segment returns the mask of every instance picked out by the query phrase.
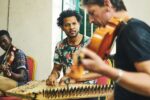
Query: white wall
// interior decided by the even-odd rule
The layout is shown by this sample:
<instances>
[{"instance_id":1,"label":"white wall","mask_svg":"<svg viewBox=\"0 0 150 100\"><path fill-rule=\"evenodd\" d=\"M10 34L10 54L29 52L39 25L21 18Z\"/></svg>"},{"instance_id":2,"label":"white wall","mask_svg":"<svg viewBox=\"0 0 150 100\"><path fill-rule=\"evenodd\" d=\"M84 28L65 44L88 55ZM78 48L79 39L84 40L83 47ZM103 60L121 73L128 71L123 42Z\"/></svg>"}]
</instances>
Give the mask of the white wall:
<instances>
[{"instance_id":1,"label":"white wall","mask_svg":"<svg viewBox=\"0 0 150 100\"><path fill-rule=\"evenodd\" d=\"M130 16L131 14L131 18L132 17L138 18L144 21L150 25L150 0L124 0L125 4L127 7L127 9L129 13Z\"/></svg>"},{"instance_id":2,"label":"white wall","mask_svg":"<svg viewBox=\"0 0 150 100\"><path fill-rule=\"evenodd\" d=\"M6 29L7 27L7 13L8 9L7 4L8 6L8 0L0 0L0 29Z\"/></svg>"},{"instance_id":3,"label":"white wall","mask_svg":"<svg viewBox=\"0 0 150 100\"><path fill-rule=\"evenodd\" d=\"M52 24L51 22L52 26L52 50L53 54L52 52L52 57L53 59L54 51L55 47L57 42L61 40L61 30L57 25L57 19L59 16L59 15L62 11L62 0L59 0L61 2L57 2L59 1L57 0L53 0L52 5ZM52 65L53 67L53 64Z\"/></svg>"}]
</instances>

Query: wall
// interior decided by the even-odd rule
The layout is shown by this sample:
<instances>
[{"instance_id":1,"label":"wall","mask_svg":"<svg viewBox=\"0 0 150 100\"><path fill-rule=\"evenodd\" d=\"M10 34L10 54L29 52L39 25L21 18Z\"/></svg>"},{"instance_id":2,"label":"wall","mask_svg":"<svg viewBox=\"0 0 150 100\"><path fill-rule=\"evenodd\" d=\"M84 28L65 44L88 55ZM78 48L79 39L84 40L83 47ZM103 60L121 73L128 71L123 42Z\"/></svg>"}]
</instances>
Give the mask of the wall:
<instances>
[{"instance_id":1,"label":"wall","mask_svg":"<svg viewBox=\"0 0 150 100\"><path fill-rule=\"evenodd\" d=\"M150 13L150 8L149 3L150 5L150 0L124 0L125 3L127 7L129 14L129 16L130 14L132 18L133 17L138 18L146 22L150 25L150 15L149 11Z\"/></svg>"},{"instance_id":2,"label":"wall","mask_svg":"<svg viewBox=\"0 0 150 100\"><path fill-rule=\"evenodd\" d=\"M0 29L6 29L7 25L7 13L8 9L7 4L8 6L8 0L0 0Z\"/></svg>"}]
</instances>

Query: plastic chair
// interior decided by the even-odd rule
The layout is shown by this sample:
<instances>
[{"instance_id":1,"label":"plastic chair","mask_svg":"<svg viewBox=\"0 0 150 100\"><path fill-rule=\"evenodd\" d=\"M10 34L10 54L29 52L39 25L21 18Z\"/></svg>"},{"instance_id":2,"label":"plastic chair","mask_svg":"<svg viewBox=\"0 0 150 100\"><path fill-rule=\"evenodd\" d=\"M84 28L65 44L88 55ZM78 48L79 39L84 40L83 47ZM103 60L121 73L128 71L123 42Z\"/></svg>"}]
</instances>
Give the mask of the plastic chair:
<instances>
[{"instance_id":1,"label":"plastic chair","mask_svg":"<svg viewBox=\"0 0 150 100\"><path fill-rule=\"evenodd\" d=\"M27 61L29 73L29 81L36 79L35 78L35 72L36 68L35 61L31 56L27 56Z\"/></svg>"}]
</instances>

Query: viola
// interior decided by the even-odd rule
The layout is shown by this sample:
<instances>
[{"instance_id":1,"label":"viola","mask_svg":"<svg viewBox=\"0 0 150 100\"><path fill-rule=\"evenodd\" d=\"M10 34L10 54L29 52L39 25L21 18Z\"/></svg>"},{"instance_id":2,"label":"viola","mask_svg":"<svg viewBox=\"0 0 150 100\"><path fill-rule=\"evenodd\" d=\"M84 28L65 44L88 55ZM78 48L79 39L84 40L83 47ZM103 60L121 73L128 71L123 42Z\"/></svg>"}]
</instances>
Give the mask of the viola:
<instances>
[{"instance_id":1,"label":"viola","mask_svg":"<svg viewBox=\"0 0 150 100\"><path fill-rule=\"evenodd\" d=\"M5 69L7 76L11 76L11 71L10 70L11 68L10 67L12 63L14 60L15 56L15 52L17 49L13 46L10 45L10 46L6 52L5 54L2 62L1 65L3 68L4 69Z\"/></svg>"},{"instance_id":2,"label":"viola","mask_svg":"<svg viewBox=\"0 0 150 100\"><path fill-rule=\"evenodd\" d=\"M117 36L117 33L115 32L121 23L122 21L123 20L113 17L108 23L105 27L101 27L96 30L91 38L91 39L88 45L87 44L87 48L91 49L93 51L99 55L103 60L107 59L110 53L112 45L116 36ZM75 58L77 59L73 59L73 65L71 66L71 70L69 74L68 72L68 76L75 79L77 78L77 79L81 77L82 76L84 72L84 68L83 68L82 64L79 63L80 61L81 60L76 58L79 58L75 56ZM83 57L84 56L80 57L83 58Z\"/></svg>"}]
</instances>

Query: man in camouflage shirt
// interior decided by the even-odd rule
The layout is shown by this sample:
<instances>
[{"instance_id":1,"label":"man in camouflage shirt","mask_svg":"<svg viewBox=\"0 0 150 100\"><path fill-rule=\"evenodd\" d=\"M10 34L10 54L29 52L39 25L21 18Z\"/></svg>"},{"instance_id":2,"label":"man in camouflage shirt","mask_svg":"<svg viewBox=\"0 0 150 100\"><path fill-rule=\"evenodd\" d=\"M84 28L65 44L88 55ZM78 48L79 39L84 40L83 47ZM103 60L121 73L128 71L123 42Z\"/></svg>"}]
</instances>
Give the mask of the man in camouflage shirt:
<instances>
[{"instance_id":1,"label":"man in camouflage shirt","mask_svg":"<svg viewBox=\"0 0 150 100\"><path fill-rule=\"evenodd\" d=\"M49 85L56 85L57 82L56 82L60 75L61 68L63 71L64 77L61 79L60 84L64 83L65 79L66 79L65 75L67 70L71 67L73 61L72 60L72 54L88 44L89 40L89 37L83 35L79 33L80 24L81 20L81 16L75 11L71 10L66 10L61 13L58 19L58 23L57 23L60 28L64 31L67 37L61 41L57 43L55 50L54 59L54 67L50 75L46 81L46 84ZM81 79L78 80L81 82L86 81L92 79L96 79L94 78L100 76L96 74L96 77L95 75L87 74L86 76ZM72 80L73 82L73 79Z\"/></svg>"}]
</instances>

